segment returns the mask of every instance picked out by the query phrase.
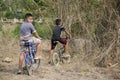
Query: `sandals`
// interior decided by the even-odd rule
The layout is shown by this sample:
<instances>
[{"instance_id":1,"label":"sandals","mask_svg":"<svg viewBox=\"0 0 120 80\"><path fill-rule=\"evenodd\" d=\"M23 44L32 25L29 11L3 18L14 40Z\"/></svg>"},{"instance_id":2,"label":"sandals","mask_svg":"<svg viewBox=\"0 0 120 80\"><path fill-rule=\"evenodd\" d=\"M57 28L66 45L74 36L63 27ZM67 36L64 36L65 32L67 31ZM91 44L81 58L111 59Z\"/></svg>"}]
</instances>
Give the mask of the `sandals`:
<instances>
[{"instance_id":1,"label":"sandals","mask_svg":"<svg viewBox=\"0 0 120 80\"><path fill-rule=\"evenodd\" d=\"M63 53L62 57L66 58L71 56L68 54L64 54Z\"/></svg>"},{"instance_id":2,"label":"sandals","mask_svg":"<svg viewBox=\"0 0 120 80\"><path fill-rule=\"evenodd\" d=\"M37 56L33 59L42 59L42 57L41 56Z\"/></svg>"},{"instance_id":3,"label":"sandals","mask_svg":"<svg viewBox=\"0 0 120 80\"><path fill-rule=\"evenodd\" d=\"M18 74L22 74L22 71L20 70L16 73Z\"/></svg>"}]
</instances>

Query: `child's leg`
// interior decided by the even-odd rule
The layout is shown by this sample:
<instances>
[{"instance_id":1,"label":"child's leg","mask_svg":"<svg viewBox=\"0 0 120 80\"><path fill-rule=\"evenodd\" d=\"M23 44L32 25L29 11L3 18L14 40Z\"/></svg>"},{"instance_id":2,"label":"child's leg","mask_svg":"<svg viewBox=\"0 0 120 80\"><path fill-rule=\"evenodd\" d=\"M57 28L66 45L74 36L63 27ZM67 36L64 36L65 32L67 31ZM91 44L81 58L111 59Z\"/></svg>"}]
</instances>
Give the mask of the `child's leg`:
<instances>
[{"instance_id":1,"label":"child's leg","mask_svg":"<svg viewBox=\"0 0 120 80\"><path fill-rule=\"evenodd\" d=\"M51 47L48 60L49 60L50 63L51 61L51 60L54 48L55 48L57 43L55 42L57 41L51 40Z\"/></svg>"},{"instance_id":2,"label":"child's leg","mask_svg":"<svg viewBox=\"0 0 120 80\"><path fill-rule=\"evenodd\" d=\"M41 42L41 40L37 38L34 37L30 40L28 41L33 43L33 46L35 43L36 47L36 52L35 59L42 58L40 54Z\"/></svg>"},{"instance_id":3,"label":"child's leg","mask_svg":"<svg viewBox=\"0 0 120 80\"><path fill-rule=\"evenodd\" d=\"M51 62L52 55L53 53L53 49L51 49L49 55L48 61Z\"/></svg>"},{"instance_id":4,"label":"child's leg","mask_svg":"<svg viewBox=\"0 0 120 80\"><path fill-rule=\"evenodd\" d=\"M65 53L64 51L64 57L66 57L70 56L68 52L68 41L65 45L64 49Z\"/></svg>"},{"instance_id":5,"label":"child's leg","mask_svg":"<svg viewBox=\"0 0 120 80\"><path fill-rule=\"evenodd\" d=\"M64 48L65 53L66 53L68 46L68 42L65 40L67 39L61 38L59 42L65 45Z\"/></svg>"},{"instance_id":6,"label":"child's leg","mask_svg":"<svg viewBox=\"0 0 120 80\"><path fill-rule=\"evenodd\" d=\"M39 42L38 41L36 50L36 54L35 58L37 59L38 55L39 57L40 52L41 42Z\"/></svg>"},{"instance_id":7,"label":"child's leg","mask_svg":"<svg viewBox=\"0 0 120 80\"><path fill-rule=\"evenodd\" d=\"M19 69L18 67L19 71L18 69L18 74L21 74L22 70L22 68L23 62L25 58L25 49L27 49L23 46L23 42L21 40L20 45L21 45L20 48L20 53L21 51L19 58Z\"/></svg>"},{"instance_id":8,"label":"child's leg","mask_svg":"<svg viewBox=\"0 0 120 80\"><path fill-rule=\"evenodd\" d=\"M18 73L19 75L22 71L22 68L23 62L25 58L25 53L24 52L20 54L19 59L19 69Z\"/></svg>"},{"instance_id":9,"label":"child's leg","mask_svg":"<svg viewBox=\"0 0 120 80\"><path fill-rule=\"evenodd\" d=\"M68 41L65 45L64 50L67 55L68 45Z\"/></svg>"},{"instance_id":10,"label":"child's leg","mask_svg":"<svg viewBox=\"0 0 120 80\"><path fill-rule=\"evenodd\" d=\"M64 49L65 53L64 52L64 57L70 56L68 53L68 41L67 43L66 39L63 38L62 37L60 42L65 45Z\"/></svg>"}]
</instances>

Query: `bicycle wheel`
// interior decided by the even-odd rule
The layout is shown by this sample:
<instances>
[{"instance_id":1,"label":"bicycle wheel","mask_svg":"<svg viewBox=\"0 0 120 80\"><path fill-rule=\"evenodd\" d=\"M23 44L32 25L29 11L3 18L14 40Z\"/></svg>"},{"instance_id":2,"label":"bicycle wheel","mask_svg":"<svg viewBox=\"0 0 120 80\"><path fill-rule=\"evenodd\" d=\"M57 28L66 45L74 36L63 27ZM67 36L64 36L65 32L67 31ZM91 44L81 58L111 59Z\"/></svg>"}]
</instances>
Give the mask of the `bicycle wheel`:
<instances>
[{"instance_id":1,"label":"bicycle wheel","mask_svg":"<svg viewBox=\"0 0 120 80\"><path fill-rule=\"evenodd\" d=\"M58 53L53 53L52 60L53 65L57 65L55 66L59 65L60 61L60 59Z\"/></svg>"},{"instance_id":2,"label":"bicycle wheel","mask_svg":"<svg viewBox=\"0 0 120 80\"><path fill-rule=\"evenodd\" d=\"M32 65L32 60L29 55L26 55L25 65L27 72L28 75L32 75L33 70Z\"/></svg>"},{"instance_id":3,"label":"bicycle wheel","mask_svg":"<svg viewBox=\"0 0 120 80\"><path fill-rule=\"evenodd\" d=\"M39 59L34 59L34 64L32 66L34 71L35 71L39 68L41 60Z\"/></svg>"}]
</instances>

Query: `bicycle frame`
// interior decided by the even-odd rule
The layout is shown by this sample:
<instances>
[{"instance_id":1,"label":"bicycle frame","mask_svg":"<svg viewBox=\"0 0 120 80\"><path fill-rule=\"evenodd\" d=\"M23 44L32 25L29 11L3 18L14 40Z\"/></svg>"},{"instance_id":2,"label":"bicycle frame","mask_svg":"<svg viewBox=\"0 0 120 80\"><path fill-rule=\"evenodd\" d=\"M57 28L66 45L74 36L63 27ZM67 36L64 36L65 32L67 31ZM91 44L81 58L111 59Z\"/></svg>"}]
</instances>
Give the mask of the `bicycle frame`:
<instances>
[{"instance_id":1,"label":"bicycle frame","mask_svg":"<svg viewBox=\"0 0 120 80\"><path fill-rule=\"evenodd\" d=\"M70 57L65 58L63 54L64 54L65 50L65 45L63 43L62 47L58 48L53 54L52 59L52 63L57 66L61 61L63 63L68 62L69 64L70 60ZM66 39L67 39L67 38L66 37ZM57 41L57 43L58 43L58 42Z\"/></svg>"},{"instance_id":2,"label":"bicycle frame","mask_svg":"<svg viewBox=\"0 0 120 80\"><path fill-rule=\"evenodd\" d=\"M63 45L63 46L59 48L57 53L58 53L60 60L60 61L64 62L63 61L62 55L64 54L64 49L65 45Z\"/></svg>"},{"instance_id":3,"label":"bicycle frame","mask_svg":"<svg viewBox=\"0 0 120 80\"><path fill-rule=\"evenodd\" d=\"M31 42L25 41L24 46L26 49L25 62L25 67L28 74L28 75L32 75L32 72L35 70L37 70L40 64L40 59L34 59L34 58L36 54L36 45Z\"/></svg>"},{"instance_id":4,"label":"bicycle frame","mask_svg":"<svg viewBox=\"0 0 120 80\"><path fill-rule=\"evenodd\" d=\"M28 49L28 51L25 58L25 62L27 63L31 62L29 63L34 63L34 60L33 59L35 55L36 51L33 46L32 42L28 42L23 45Z\"/></svg>"},{"instance_id":5,"label":"bicycle frame","mask_svg":"<svg viewBox=\"0 0 120 80\"><path fill-rule=\"evenodd\" d=\"M58 49L58 53L61 54L62 53L63 55L64 51L64 44L63 47L62 47Z\"/></svg>"}]
</instances>

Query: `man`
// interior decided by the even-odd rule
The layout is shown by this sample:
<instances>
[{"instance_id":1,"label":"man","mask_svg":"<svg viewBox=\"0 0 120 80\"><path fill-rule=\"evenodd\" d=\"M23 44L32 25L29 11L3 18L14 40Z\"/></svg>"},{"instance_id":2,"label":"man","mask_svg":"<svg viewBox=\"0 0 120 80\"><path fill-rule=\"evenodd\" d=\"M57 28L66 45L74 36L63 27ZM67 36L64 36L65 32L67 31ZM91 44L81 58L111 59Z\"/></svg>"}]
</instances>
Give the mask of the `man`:
<instances>
[{"instance_id":1,"label":"man","mask_svg":"<svg viewBox=\"0 0 120 80\"><path fill-rule=\"evenodd\" d=\"M25 16L25 20L22 24L20 30L20 44L24 42L24 40L28 40L26 41L31 42L36 45L36 54L35 59L41 58L39 57L38 56L40 52L41 39L35 29L32 23L33 21L33 17L31 13L27 13ZM26 53L25 48L22 44L20 47L20 49L21 53L19 59L19 69L18 74L21 74L22 70L22 65L25 58ZM33 35L36 37L31 36Z\"/></svg>"},{"instance_id":2,"label":"man","mask_svg":"<svg viewBox=\"0 0 120 80\"><path fill-rule=\"evenodd\" d=\"M55 27L54 28L52 37L51 42L51 49L49 55L49 59L48 63L51 63L51 59L53 51L56 46L57 43L55 42L58 41L63 44L65 45L65 54L64 52L63 57L66 57L71 56L67 53L68 43L66 40L66 39L60 37L62 31L64 31L69 37L70 39L71 37L71 35L67 32L63 26L61 26L61 19L56 19L55 23Z\"/></svg>"}]
</instances>

